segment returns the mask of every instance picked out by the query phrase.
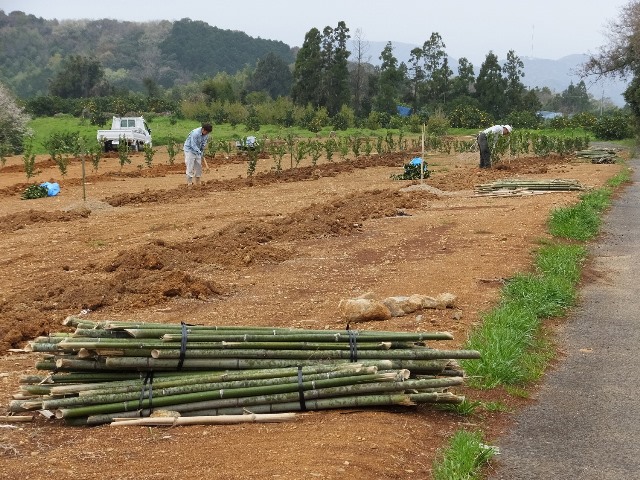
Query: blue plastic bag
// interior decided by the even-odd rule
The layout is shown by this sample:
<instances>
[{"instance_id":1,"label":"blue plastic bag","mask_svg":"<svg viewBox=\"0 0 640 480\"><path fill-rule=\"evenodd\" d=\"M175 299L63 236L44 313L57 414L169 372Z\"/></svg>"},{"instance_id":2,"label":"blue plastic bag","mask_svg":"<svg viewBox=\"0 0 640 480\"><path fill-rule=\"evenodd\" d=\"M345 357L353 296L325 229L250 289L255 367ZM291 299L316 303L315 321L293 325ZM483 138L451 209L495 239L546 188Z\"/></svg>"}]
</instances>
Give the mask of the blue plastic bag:
<instances>
[{"instance_id":1,"label":"blue plastic bag","mask_svg":"<svg viewBox=\"0 0 640 480\"><path fill-rule=\"evenodd\" d=\"M58 183L46 182L40 184L40 186L47 188L47 195L49 196L53 196L57 195L60 191L60 187Z\"/></svg>"},{"instance_id":2,"label":"blue plastic bag","mask_svg":"<svg viewBox=\"0 0 640 480\"><path fill-rule=\"evenodd\" d=\"M415 165L420 165L423 161L421 157L416 157L411 160L410 164Z\"/></svg>"}]
</instances>

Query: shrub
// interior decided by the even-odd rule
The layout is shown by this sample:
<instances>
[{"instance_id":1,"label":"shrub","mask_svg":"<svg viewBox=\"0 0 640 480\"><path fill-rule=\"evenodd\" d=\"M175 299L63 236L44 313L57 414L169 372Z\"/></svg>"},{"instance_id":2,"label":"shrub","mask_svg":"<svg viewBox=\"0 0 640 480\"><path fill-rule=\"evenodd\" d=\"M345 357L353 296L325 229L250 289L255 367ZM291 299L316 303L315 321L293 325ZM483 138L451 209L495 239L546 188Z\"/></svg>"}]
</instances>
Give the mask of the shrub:
<instances>
[{"instance_id":1,"label":"shrub","mask_svg":"<svg viewBox=\"0 0 640 480\"><path fill-rule=\"evenodd\" d=\"M446 134L450 126L449 120L440 110L430 117L426 124L426 130L428 134L438 136L442 136Z\"/></svg>"},{"instance_id":2,"label":"shrub","mask_svg":"<svg viewBox=\"0 0 640 480\"><path fill-rule=\"evenodd\" d=\"M540 127L542 120L540 117L533 112L529 111L515 111L510 113L507 117L506 122L516 128L536 129Z\"/></svg>"},{"instance_id":3,"label":"shrub","mask_svg":"<svg viewBox=\"0 0 640 480\"><path fill-rule=\"evenodd\" d=\"M630 115L618 111L611 114L604 115L598 119L592 129L593 133L599 138L605 140L619 140L632 137L633 133L632 121Z\"/></svg>"},{"instance_id":4,"label":"shrub","mask_svg":"<svg viewBox=\"0 0 640 480\"><path fill-rule=\"evenodd\" d=\"M448 116L451 126L455 128L482 128L493 123L490 115L476 107L470 106L462 106L453 110Z\"/></svg>"}]
</instances>

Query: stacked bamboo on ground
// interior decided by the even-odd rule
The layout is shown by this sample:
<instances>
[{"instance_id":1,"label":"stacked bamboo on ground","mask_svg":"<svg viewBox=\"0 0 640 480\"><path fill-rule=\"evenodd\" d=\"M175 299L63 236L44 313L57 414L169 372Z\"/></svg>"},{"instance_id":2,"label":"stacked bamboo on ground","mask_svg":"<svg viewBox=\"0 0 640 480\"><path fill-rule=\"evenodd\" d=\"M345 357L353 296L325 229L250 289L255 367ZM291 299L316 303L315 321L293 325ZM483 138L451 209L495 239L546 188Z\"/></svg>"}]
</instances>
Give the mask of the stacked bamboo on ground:
<instances>
[{"instance_id":1,"label":"stacked bamboo on ground","mask_svg":"<svg viewBox=\"0 0 640 480\"><path fill-rule=\"evenodd\" d=\"M599 148L593 148L591 149L583 150L575 152L577 157L586 158L591 160L591 163L602 164L611 164L615 163L619 158L617 149Z\"/></svg>"},{"instance_id":2,"label":"stacked bamboo on ground","mask_svg":"<svg viewBox=\"0 0 640 480\"><path fill-rule=\"evenodd\" d=\"M147 417L155 411L168 411L179 417L254 414L270 414L325 409L432 403L460 403L464 398L448 391L449 387L463 384L463 373L455 360L480 358L479 352L471 350L444 350L432 348L430 342L453 339L448 332L421 333L351 330L310 330L287 328L208 326L107 321L95 322L78 317L70 317L63 323L76 329L73 333L58 333L36 339L28 344L25 351L42 352L43 358L35 364L37 369L52 371L45 375L28 375L21 379L21 388L9 405L9 410L16 415L35 410L73 425L98 425L121 419Z\"/></svg>"},{"instance_id":3,"label":"stacked bamboo on ground","mask_svg":"<svg viewBox=\"0 0 640 480\"><path fill-rule=\"evenodd\" d=\"M542 180L510 179L503 179L491 183L476 185L475 192L480 195L511 195L515 193L538 192L563 191L579 191L585 189L577 180L564 179Z\"/></svg>"}]
</instances>

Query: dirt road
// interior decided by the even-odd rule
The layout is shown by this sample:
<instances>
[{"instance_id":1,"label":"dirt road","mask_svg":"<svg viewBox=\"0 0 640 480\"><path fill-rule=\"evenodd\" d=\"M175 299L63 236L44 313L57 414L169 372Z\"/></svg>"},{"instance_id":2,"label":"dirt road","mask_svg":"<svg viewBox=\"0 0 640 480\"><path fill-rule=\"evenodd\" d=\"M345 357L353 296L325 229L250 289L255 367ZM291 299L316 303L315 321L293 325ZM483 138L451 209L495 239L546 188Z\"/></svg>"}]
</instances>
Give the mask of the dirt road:
<instances>
[{"instance_id":1,"label":"dirt road","mask_svg":"<svg viewBox=\"0 0 640 480\"><path fill-rule=\"evenodd\" d=\"M589 480L622 480L638 478L640 474L640 442L636 439L640 426L640 410L638 406L638 380L640 376L640 357L637 352L640 341L640 285L638 281L638 269L640 265L640 177L638 173L639 159L630 162L634 169L633 182L614 203L604 222L602 238L591 247L592 267L599 275L581 290L581 304L572 315L562 335L566 357L555 371L550 372L535 404L519 413L516 426L499 444L501 449L497 469L491 479L518 480L574 479Z\"/></svg>"}]
</instances>

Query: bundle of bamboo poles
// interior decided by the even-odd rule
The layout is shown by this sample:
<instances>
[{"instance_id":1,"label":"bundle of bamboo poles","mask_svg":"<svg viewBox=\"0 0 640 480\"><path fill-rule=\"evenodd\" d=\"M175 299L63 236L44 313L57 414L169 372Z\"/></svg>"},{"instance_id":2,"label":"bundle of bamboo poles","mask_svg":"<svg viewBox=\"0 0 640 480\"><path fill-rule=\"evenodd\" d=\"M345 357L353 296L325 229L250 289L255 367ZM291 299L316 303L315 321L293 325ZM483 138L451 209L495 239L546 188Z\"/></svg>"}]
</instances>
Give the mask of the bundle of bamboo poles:
<instances>
[{"instance_id":1,"label":"bundle of bamboo poles","mask_svg":"<svg viewBox=\"0 0 640 480\"><path fill-rule=\"evenodd\" d=\"M256 414L272 414L323 409L430 403L460 403L464 398L448 391L449 387L462 384L464 374L455 360L479 358L479 352L471 350L443 350L433 348L426 343L453 339L448 332L421 333L350 330L310 330L286 328L203 326L112 321L95 322L79 317L68 317L63 324L76 329L73 333L56 333L30 341L24 350L41 353L42 357L35 367L50 374L22 376L20 390L9 404L9 411L16 415L35 410L73 425L95 425L148 416L159 410L181 417Z\"/></svg>"},{"instance_id":2,"label":"bundle of bamboo poles","mask_svg":"<svg viewBox=\"0 0 640 480\"><path fill-rule=\"evenodd\" d=\"M583 150L576 152L576 156L584 158L590 159L592 163L615 163L619 159L617 150L604 148L600 149L596 148L591 149Z\"/></svg>"},{"instance_id":3,"label":"bundle of bamboo poles","mask_svg":"<svg viewBox=\"0 0 640 480\"><path fill-rule=\"evenodd\" d=\"M476 185L475 188L476 193L481 194L495 193L502 191L508 192L519 191L577 191L585 189L578 181L566 179L540 180L512 179L505 179L503 180L498 180L492 183Z\"/></svg>"}]
</instances>

